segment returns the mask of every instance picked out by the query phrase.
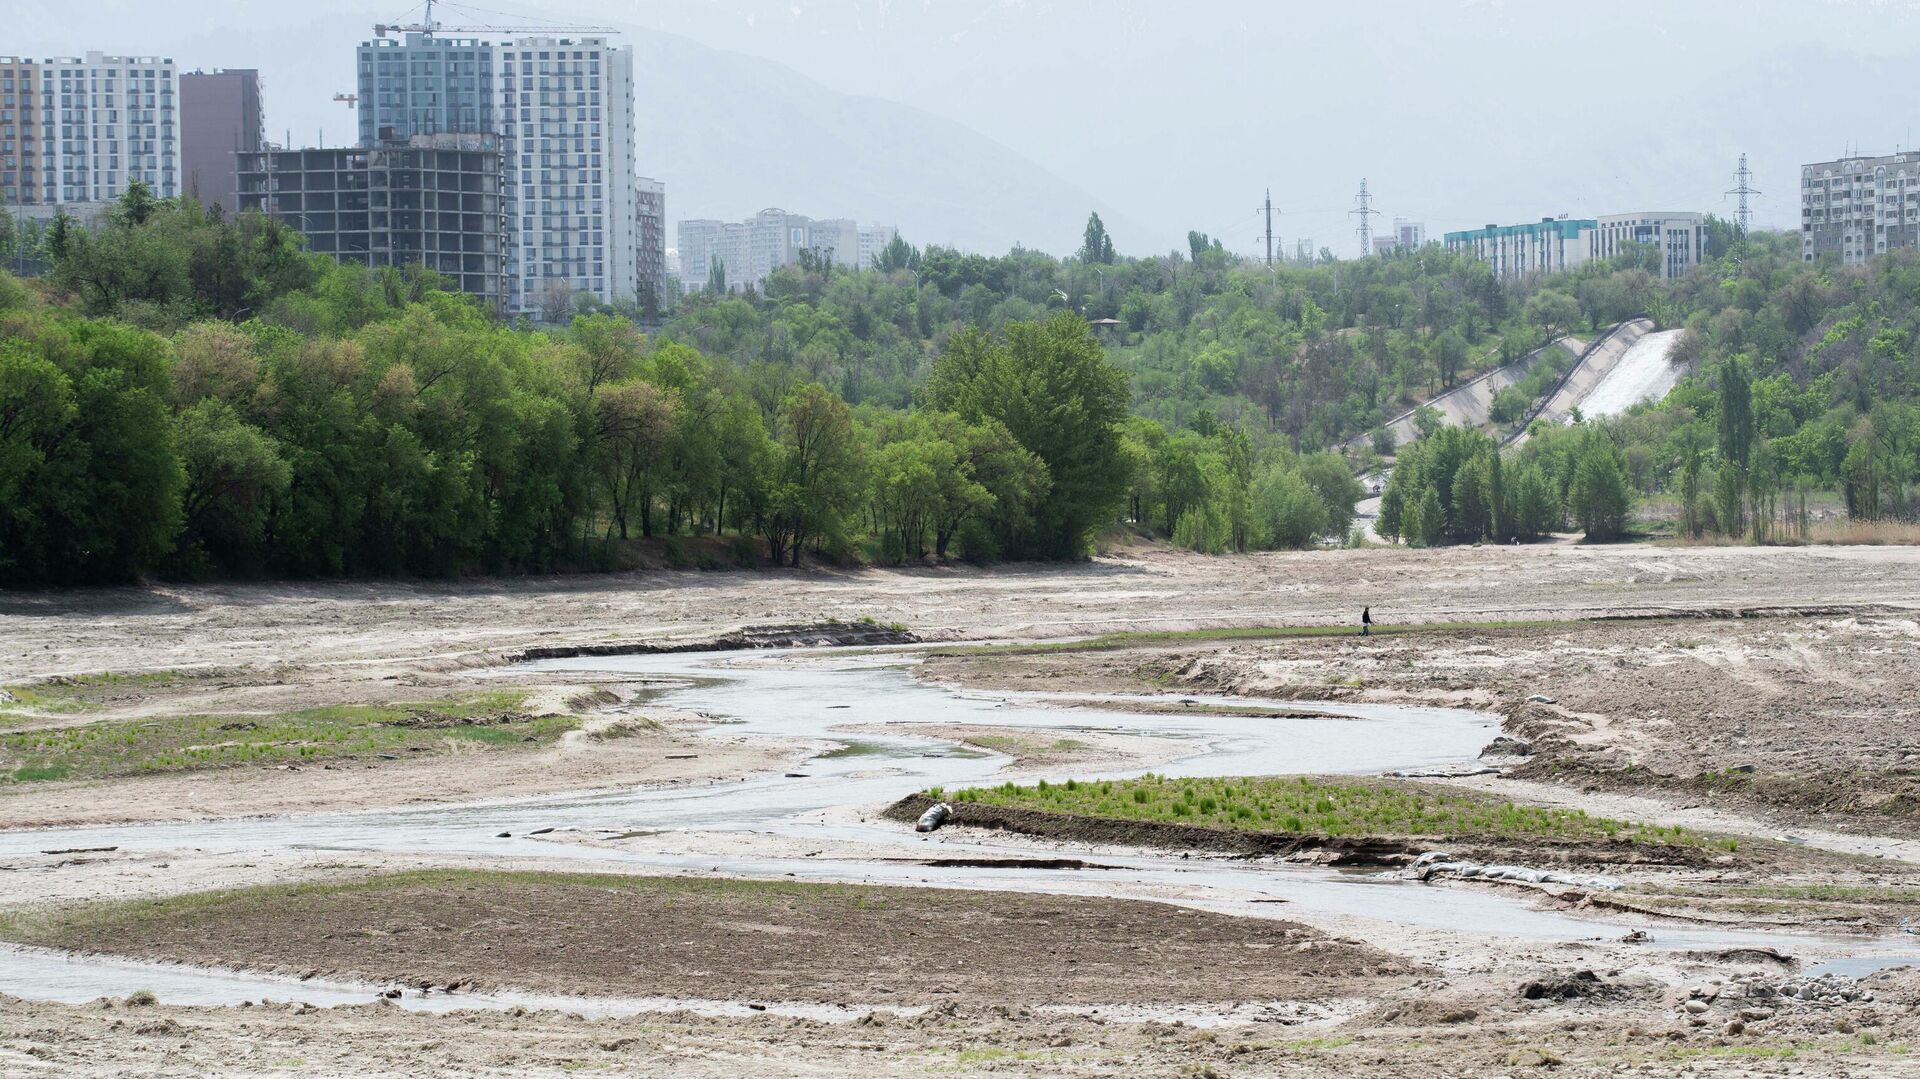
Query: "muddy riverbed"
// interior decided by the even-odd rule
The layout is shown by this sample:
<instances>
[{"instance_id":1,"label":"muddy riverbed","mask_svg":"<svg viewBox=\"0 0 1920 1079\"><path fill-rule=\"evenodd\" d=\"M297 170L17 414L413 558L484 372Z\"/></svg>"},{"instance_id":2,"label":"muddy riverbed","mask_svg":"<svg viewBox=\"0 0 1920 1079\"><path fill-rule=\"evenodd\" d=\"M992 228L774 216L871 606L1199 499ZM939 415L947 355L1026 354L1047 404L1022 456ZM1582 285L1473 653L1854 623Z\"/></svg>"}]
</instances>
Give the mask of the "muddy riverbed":
<instances>
[{"instance_id":1,"label":"muddy riverbed","mask_svg":"<svg viewBox=\"0 0 1920 1079\"><path fill-rule=\"evenodd\" d=\"M189 671L161 687L118 687L65 723L331 701L396 701L512 683L575 697L599 687L592 718L652 720L645 738L571 742L600 772L551 769L563 747L345 764L365 808L257 766L163 777L168 794L103 817L45 809L108 803L140 782L112 781L0 792L11 821L67 821L57 830L0 830L0 916L235 886L352 887L383 872L522 872L792 882L797 889L884 885L931 898L886 931L803 901L760 917L730 906L662 924L690 945L790 964L785 1000L744 1000L739 985L686 966L643 1001L640 985L592 977L596 906L548 893L512 911L424 895L286 936L212 905L190 933L47 938L50 942L204 964L226 987L192 1008L60 1004L144 987L126 961L0 954L0 993L65 987L0 1006L0 1069L198 1074L210 1070L558 1073L584 1066L669 1074L789 1074L801 1067L880 1074L988 1070L1026 1074L1398 1074L1409 1053L1437 1053L1458 1071L1554 1065L1573 1075L1670 1064L1720 1074L1778 1059L1811 1076L1901 1074L1915 1029L1910 940L1880 922L1909 895L1910 853L1888 811L1913 720L1902 708L1920 571L1904 551L1558 550L1337 553L1216 561L1152 552L1070 569L653 578L423 588L236 588L9 598L0 633L8 683L107 670ZM1370 871L964 829L923 837L881 815L902 793L1017 776L1474 770L1501 727L1536 752L1459 783L1504 797L1698 818L1761 842L1787 834L1853 862L1810 856L1782 877L1805 895L1764 895L1743 862L1660 882L1669 912L1608 908L1581 891L1413 882ZM1399 621L1576 619L1563 628L1294 642L1177 642L1073 656L935 660L916 674L900 655L595 657L502 667L527 647L694 640L746 624L901 622L920 635L959 639L1334 621L1363 592ZM1111 953L1059 953L971 918L919 941L903 934L939 912L941 889L963 896L955 909L1075 925L1107 904L1212 921L1225 935L1156 958L1171 983L1135 994L1095 991L1110 975L1051 981L1011 964L1015 955L1096 971L1155 941L1148 927L1078 941ZM381 979L468 979L473 1015L419 1015L388 1007L287 1010L258 1001L294 999L305 973L322 1003L371 998ZM1269 984L1238 970L1277 932L1295 946L1373 949L1318 983L1281 962ZM1821 801L1704 784L1700 774L1787 776L1797 765L1809 774L1873 773ZM912 978L859 967L859 943L891 934ZM981 965L957 994L909 961L916 954ZM1738 612L1765 618L1595 625L1591 615ZM522 951L575 964L498 983L485 972ZM495 797L434 776L499 775ZM451 932L475 952L433 953L430 941ZM420 1057L391 1052L394 1038L422 1039ZM250 789L275 816L244 819Z\"/></svg>"}]
</instances>

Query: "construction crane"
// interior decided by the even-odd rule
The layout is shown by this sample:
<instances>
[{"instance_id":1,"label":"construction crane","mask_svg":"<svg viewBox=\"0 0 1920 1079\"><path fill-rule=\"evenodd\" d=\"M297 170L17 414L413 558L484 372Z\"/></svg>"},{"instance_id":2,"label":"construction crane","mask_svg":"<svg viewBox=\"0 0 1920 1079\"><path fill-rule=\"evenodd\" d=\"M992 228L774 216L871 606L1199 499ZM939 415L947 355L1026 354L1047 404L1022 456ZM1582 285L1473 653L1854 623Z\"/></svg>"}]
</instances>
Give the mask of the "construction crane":
<instances>
[{"instance_id":1,"label":"construction crane","mask_svg":"<svg viewBox=\"0 0 1920 1079\"><path fill-rule=\"evenodd\" d=\"M403 24L375 24L373 28L376 37L383 38L389 33L418 33L430 36L441 31L460 33L616 33L613 28L601 26L521 25L489 26L443 26L432 17L435 0L425 0L423 20L417 23Z\"/></svg>"}]
</instances>

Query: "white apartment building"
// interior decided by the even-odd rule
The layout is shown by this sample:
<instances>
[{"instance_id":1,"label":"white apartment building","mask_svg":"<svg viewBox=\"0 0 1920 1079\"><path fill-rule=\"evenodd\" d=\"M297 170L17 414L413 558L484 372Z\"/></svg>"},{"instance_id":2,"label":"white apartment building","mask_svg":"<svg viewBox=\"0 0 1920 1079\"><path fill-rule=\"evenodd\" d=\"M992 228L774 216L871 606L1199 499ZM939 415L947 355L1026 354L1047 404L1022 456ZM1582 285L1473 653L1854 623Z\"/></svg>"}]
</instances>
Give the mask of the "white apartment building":
<instances>
[{"instance_id":1,"label":"white apartment building","mask_svg":"<svg viewBox=\"0 0 1920 1079\"><path fill-rule=\"evenodd\" d=\"M605 302L632 301L640 284L639 217L633 126L632 54L603 37L530 36L496 43L409 31L401 38L363 42L359 49L360 137L366 147L444 133L489 133L499 135L503 152L502 188L507 201L507 313L538 315L544 299L557 290L593 294Z\"/></svg>"},{"instance_id":2,"label":"white apartment building","mask_svg":"<svg viewBox=\"0 0 1920 1079\"><path fill-rule=\"evenodd\" d=\"M898 235L898 228L888 225L873 225L859 231L859 269L870 269L876 264L881 254L893 241Z\"/></svg>"},{"instance_id":3,"label":"white apartment building","mask_svg":"<svg viewBox=\"0 0 1920 1079\"><path fill-rule=\"evenodd\" d=\"M676 236L682 286L688 293L708 288L716 259L723 268L728 290L761 285L778 267L799 261L802 251L812 251L838 265L856 269L871 268L875 257L897 234L896 227L879 225L861 227L852 219L816 220L771 207L742 222L724 222L710 218L679 221Z\"/></svg>"},{"instance_id":4,"label":"white apartment building","mask_svg":"<svg viewBox=\"0 0 1920 1079\"><path fill-rule=\"evenodd\" d=\"M59 57L37 61L0 57L8 85L0 111L0 169L7 176L4 193L9 205L103 204L120 196L133 181L144 181L158 198L180 195L182 182L178 73L172 58L148 56L112 56L88 51L83 58Z\"/></svg>"},{"instance_id":5,"label":"white apartment building","mask_svg":"<svg viewBox=\"0 0 1920 1079\"><path fill-rule=\"evenodd\" d=\"M1692 212L1642 211L1644 212L1599 216L1586 234L1588 242L1588 258L1604 259L1622 253L1628 243L1651 246L1661 254L1661 276L1668 279L1682 278L1706 257L1707 229L1704 214Z\"/></svg>"},{"instance_id":6,"label":"white apartment building","mask_svg":"<svg viewBox=\"0 0 1920 1079\"><path fill-rule=\"evenodd\" d=\"M510 145L505 188L509 202L509 311L537 310L543 293L559 281L609 302L634 299L639 285L638 221L633 130L632 54L599 37L578 38L526 37L496 47L499 116Z\"/></svg>"}]
</instances>

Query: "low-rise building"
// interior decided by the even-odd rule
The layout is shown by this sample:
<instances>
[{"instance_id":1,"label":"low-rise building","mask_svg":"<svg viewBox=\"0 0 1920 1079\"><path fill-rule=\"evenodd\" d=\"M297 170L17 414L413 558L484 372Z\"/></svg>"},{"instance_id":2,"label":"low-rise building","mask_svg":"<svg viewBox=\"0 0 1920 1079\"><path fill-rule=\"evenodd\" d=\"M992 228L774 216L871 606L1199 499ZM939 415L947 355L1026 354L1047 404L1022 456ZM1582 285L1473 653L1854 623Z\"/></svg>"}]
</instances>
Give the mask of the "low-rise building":
<instances>
[{"instance_id":1,"label":"low-rise building","mask_svg":"<svg viewBox=\"0 0 1920 1079\"><path fill-rule=\"evenodd\" d=\"M1501 226L1490 224L1481 229L1445 233L1443 243L1448 250L1465 252L1488 263L1499 277L1515 277L1568 271L1592 260L1612 258L1627 252L1637 243L1659 251L1659 274L1669 279L1683 276L1705 258L1707 239L1706 218L1695 212L1644 211L1589 218L1551 217L1521 225Z\"/></svg>"},{"instance_id":2,"label":"low-rise building","mask_svg":"<svg viewBox=\"0 0 1920 1079\"><path fill-rule=\"evenodd\" d=\"M1594 227L1588 234L1588 257L1598 259L1610 258L1626 252L1630 245L1650 246L1660 253L1660 276L1670 279L1683 277L1705 258L1707 246L1706 217L1698 212L1646 212L1608 215L1597 218Z\"/></svg>"},{"instance_id":3,"label":"low-rise building","mask_svg":"<svg viewBox=\"0 0 1920 1079\"><path fill-rule=\"evenodd\" d=\"M239 155L238 194L240 209L256 209L287 222L308 236L312 249L342 262L377 267L419 264L450 277L457 289L477 298L490 312L503 313L507 301L506 252L509 229L501 189L502 161L498 137L490 134L418 135L405 142L363 147L292 150L271 149Z\"/></svg>"},{"instance_id":4,"label":"low-rise building","mask_svg":"<svg viewBox=\"0 0 1920 1079\"><path fill-rule=\"evenodd\" d=\"M1555 273L1575 268L1589 258L1589 247L1584 234L1598 223L1592 219L1572 219L1564 217L1545 217L1538 222L1506 226L1489 224L1482 229L1448 232L1442 240L1448 250L1468 253L1489 264L1497 277L1519 277L1540 273Z\"/></svg>"}]
</instances>

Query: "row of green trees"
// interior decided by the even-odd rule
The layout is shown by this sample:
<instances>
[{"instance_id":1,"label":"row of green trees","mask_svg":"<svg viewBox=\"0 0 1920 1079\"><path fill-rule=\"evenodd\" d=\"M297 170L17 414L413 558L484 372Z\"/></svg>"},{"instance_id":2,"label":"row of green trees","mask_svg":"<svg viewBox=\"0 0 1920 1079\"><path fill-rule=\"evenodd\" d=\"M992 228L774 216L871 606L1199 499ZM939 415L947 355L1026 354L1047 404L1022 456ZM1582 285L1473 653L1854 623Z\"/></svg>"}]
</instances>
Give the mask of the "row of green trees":
<instances>
[{"instance_id":1,"label":"row of green trees","mask_svg":"<svg viewBox=\"0 0 1920 1079\"><path fill-rule=\"evenodd\" d=\"M296 235L255 214L223 219L184 201L154 201L136 187L97 231L63 227L45 290L0 274L0 582L17 585L122 580L145 573L334 575L511 572L614 564L623 539L703 535L754 541L771 561L797 563L805 552L883 558L1078 558L1121 512L1130 466L1120 447L1128 389L1082 318L1068 314L958 334L943 344L911 409L849 402L794 363L736 364L670 338L650 339L622 316L590 312L548 329L501 325L420 269L371 271L303 253Z\"/></svg>"}]
</instances>

